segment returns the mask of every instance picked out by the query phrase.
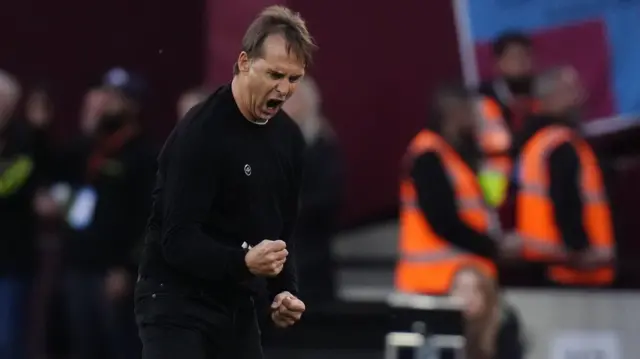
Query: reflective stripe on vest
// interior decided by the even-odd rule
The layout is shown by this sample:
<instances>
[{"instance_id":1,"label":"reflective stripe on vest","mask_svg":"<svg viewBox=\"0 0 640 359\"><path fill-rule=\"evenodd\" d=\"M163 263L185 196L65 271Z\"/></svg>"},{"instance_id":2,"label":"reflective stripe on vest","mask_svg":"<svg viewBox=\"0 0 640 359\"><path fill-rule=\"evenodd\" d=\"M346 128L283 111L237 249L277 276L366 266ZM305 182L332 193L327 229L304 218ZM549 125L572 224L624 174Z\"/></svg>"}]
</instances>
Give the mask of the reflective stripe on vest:
<instances>
[{"instance_id":1,"label":"reflective stripe on vest","mask_svg":"<svg viewBox=\"0 0 640 359\"><path fill-rule=\"evenodd\" d=\"M490 261L456 248L433 232L420 209L415 188L407 170L401 182L400 245L400 256L396 271L396 287L399 291L432 294L445 294L449 289L450 283L456 273L461 267L472 265L491 275L495 276L496 269ZM456 195L456 207L461 218L471 227L486 233L500 228L499 223L495 224L497 217L492 215L484 201L474 173L459 156L439 135L426 130L419 133L411 143L406 157L410 162L418 156L428 151L432 151L439 155L447 175Z\"/></svg>"},{"instance_id":2,"label":"reflective stripe on vest","mask_svg":"<svg viewBox=\"0 0 640 359\"><path fill-rule=\"evenodd\" d=\"M422 252L407 254L402 254L400 258L405 261L417 263L442 262L442 261L454 259L466 254L465 252L458 250L452 247L448 247L442 250L427 252Z\"/></svg>"},{"instance_id":3,"label":"reflective stripe on vest","mask_svg":"<svg viewBox=\"0 0 640 359\"><path fill-rule=\"evenodd\" d=\"M511 135L503 117L500 107L494 100L488 97L481 97L476 103L479 121L478 134L482 150L486 155L490 156L499 154L503 154L508 151L511 145Z\"/></svg>"},{"instance_id":4,"label":"reflective stripe on vest","mask_svg":"<svg viewBox=\"0 0 640 359\"><path fill-rule=\"evenodd\" d=\"M536 261L540 260L553 262L567 259L568 251L559 236L549 192L547 163L551 153L562 144L569 143L573 145L579 157L580 168L578 184L583 205L583 221L590 244L590 250L605 257L614 256L613 234L608 202L595 156L587 144L578 138L570 129L558 126L550 126L540 131L529 140L523 148L519 171L519 182L516 226L523 244L525 259ZM609 283L613 277L613 268L601 268L593 270L576 270L565 266L553 265L548 268L552 279L566 284L597 285Z\"/></svg>"},{"instance_id":5,"label":"reflective stripe on vest","mask_svg":"<svg viewBox=\"0 0 640 359\"><path fill-rule=\"evenodd\" d=\"M595 191L583 189L580 193L581 199L584 204L606 204L608 201L606 194L601 191ZM520 192L525 193L542 196L549 196L548 189L543 186L539 184L530 184L526 183L519 187Z\"/></svg>"},{"instance_id":6,"label":"reflective stripe on vest","mask_svg":"<svg viewBox=\"0 0 640 359\"><path fill-rule=\"evenodd\" d=\"M476 103L479 121L478 132L480 147L485 156L481 169L482 172L493 172L498 173L503 176L509 177L512 170L512 162L508 151L510 150L512 141L510 130L505 122L500 106L494 99L485 96L479 98ZM498 194L486 194L490 198L494 198ZM504 200L505 192L499 196ZM494 204L499 205L502 201Z\"/></svg>"},{"instance_id":7,"label":"reflective stripe on vest","mask_svg":"<svg viewBox=\"0 0 640 359\"><path fill-rule=\"evenodd\" d=\"M530 249L532 249L550 259L565 259L568 253L563 244L559 243L554 243L554 241L549 239L544 239L520 235L516 240L526 245ZM592 249L598 254L605 256L613 255L614 249L610 246L592 246Z\"/></svg>"}]
</instances>

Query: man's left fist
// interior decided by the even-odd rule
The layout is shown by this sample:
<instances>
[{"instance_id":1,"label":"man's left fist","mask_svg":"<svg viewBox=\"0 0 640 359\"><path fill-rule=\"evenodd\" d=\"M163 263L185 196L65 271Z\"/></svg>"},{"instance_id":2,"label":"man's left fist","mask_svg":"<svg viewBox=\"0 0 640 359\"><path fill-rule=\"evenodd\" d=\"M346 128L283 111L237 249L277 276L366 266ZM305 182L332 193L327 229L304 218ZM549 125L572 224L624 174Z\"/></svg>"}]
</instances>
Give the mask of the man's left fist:
<instances>
[{"instance_id":1,"label":"man's left fist","mask_svg":"<svg viewBox=\"0 0 640 359\"><path fill-rule=\"evenodd\" d=\"M299 299L290 293L285 291L276 296L271 306L271 317L277 327L286 328L296 323L301 317L306 308L304 303Z\"/></svg>"}]
</instances>

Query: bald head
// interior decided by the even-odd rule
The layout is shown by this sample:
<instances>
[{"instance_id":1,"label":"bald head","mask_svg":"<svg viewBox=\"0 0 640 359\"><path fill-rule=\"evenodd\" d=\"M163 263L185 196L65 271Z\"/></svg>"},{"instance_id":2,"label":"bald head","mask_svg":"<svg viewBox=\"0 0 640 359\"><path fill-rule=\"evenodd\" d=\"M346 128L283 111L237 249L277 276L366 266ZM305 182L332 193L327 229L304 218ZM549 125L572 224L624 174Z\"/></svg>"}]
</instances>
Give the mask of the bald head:
<instances>
[{"instance_id":1,"label":"bald head","mask_svg":"<svg viewBox=\"0 0 640 359\"><path fill-rule=\"evenodd\" d=\"M179 121L185 117L189 110L200 103L206 100L210 93L209 91L203 88L194 88L183 93L178 100L177 106L177 110L178 120Z\"/></svg>"},{"instance_id":2,"label":"bald head","mask_svg":"<svg viewBox=\"0 0 640 359\"><path fill-rule=\"evenodd\" d=\"M322 101L319 88L311 77L305 76L300 82L292 95L284 104L282 108L299 126L308 143L314 142L323 131L328 129L328 125L323 119L321 108Z\"/></svg>"},{"instance_id":3,"label":"bald head","mask_svg":"<svg viewBox=\"0 0 640 359\"><path fill-rule=\"evenodd\" d=\"M7 72L0 70L0 128L4 127L6 123L12 115L15 110L16 106L21 94L21 89L19 84L13 76Z\"/></svg>"},{"instance_id":4,"label":"bald head","mask_svg":"<svg viewBox=\"0 0 640 359\"><path fill-rule=\"evenodd\" d=\"M299 124L320 117L320 111L321 99L319 90L314 80L310 77L306 77L302 79L293 95L287 100L283 106L284 111L288 114Z\"/></svg>"},{"instance_id":5,"label":"bald head","mask_svg":"<svg viewBox=\"0 0 640 359\"><path fill-rule=\"evenodd\" d=\"M584 93L578 72L573 67L565 66L551 69L539 75L536 80L534 89L536 97L541 101L543 109L548 112L558 113L573 110L581 106L584 99Z\"/></svg>"}]
</instances>

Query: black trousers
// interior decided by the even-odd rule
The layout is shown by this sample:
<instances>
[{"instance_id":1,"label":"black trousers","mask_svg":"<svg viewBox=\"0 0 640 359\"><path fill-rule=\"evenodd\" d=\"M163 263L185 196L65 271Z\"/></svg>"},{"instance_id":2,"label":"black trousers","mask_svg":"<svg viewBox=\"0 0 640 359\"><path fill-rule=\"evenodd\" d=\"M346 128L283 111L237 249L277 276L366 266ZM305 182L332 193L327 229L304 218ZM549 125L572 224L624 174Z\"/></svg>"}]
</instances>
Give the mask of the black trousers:
<instances>
[{"instance_id":1,"label":"black trousers","mask_svg":"<svg viewBox=\"0 0 640 359\"><path fill-rule=\"evenodd\" d=\"M247 294L227 293L220 295L191 290L184 290L169 283L148 279L140 279L136 287L135 310L139 333L143 346L142 359L262 359L261 335L257 321L253 298Z\"/></svg>"}]
</instances>

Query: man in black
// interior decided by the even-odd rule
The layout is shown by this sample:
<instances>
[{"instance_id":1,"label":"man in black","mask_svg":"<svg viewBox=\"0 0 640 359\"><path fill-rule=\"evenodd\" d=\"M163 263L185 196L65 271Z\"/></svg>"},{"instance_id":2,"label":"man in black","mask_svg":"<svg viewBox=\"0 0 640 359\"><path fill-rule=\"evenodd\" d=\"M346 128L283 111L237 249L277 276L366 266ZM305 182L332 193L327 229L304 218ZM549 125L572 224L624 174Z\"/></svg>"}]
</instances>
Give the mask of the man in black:
<instances>
[{"instance_id":1,"label":"man in black","mask_svg":"<svg viewBox=\"0 0 640 359\"><path fill-rule=\"evenodd\" d=\"M439 155L429 150L415 159L411 169L411 177L416 187L419 205L427 220L435 233L455 246L474 255L491 260L497 260L500 252L499 242L485 233L481 233L467 225L459 214L455 191L445 166ZM430 119L425 128L442 136L455 150L463 160L472 170L477 171L481 154L474 137L474 126L472 106L470 105L471 93L462 87L452 85L442 87L435 93L430 110Z\"/></svg>"},{"instance_id":2,"label":"man in black","mask_svg":"<svg viewBox=\"0 0 640 359\"><path fill-rule=\"evenodd\" d=\"M492 45L497 77L481 84L478 90L480 94L492 99L499 105L504 121L512 132L518 132L522 127L527 116L535 110L535 100L533 92L534 72L533 52L531 39L524 34L516 32L506 32L497 38Z\"/></svg>"},{"instance_id":3,"label":"man in black","mask_svg":"<svg viewBox=\"0 0 640 359\"><path fill-rule=\"evenodd\" d=\"M85 133L64 150L58 170L61 182L68 184L70 191L69 200L62 204L64 224L61 233L64 239L64 289L69 329L69 346L72 358L134 359L139 352L132 306L137 263L137 252L145 230L145 220L149 214L151 205L150 198L155 170L153 151L148 144L141 126L139 113L144 102L145 81L136 74L121 68L114 68L106 73L100 90L103 96L103 107L96 112L95 129L91 134Z\"/></svg>"},{"instance_id":4,"label":"man in black","mask_svg":"<svg viewBox=\"0 0 640 359\"><path fill-rule=\"evenodd\" d=\"M304 140L297 126L280 108L291 95L302 77L315 47L302 19L286 8L275 6L265 9L250 26L243 40L243 49L234 68L234 77L231 83L220 88L203 103L193 108L173 131L160 154L154 208L149 223L146 243L139 271L140 275L136 291L136 312L144 359L262 358L262 352L253 299L265 277L271 298L271 318L277 327L287 327L299 320L306 306L297 296L296 276L291 258L291 238L296 219Z\"/></svg>"},{"instance_id":5,"label":"man in black","mask_svg":"<svg viewBox=\"0 0 640 359\"><path fill-rule=\"evenodd\" d=\"M553 207L554 218L560 236L570 256L569 261L578 268L594 268L603 267L614 261L611 253L598 251L592 246L584 219L585 200L580 187L580 178L584 170L575 143L566 142L557 146L547 154L546 164L548 173L549 191L548 195ZM577 71L571 67L559 67L547 71L539 76L535 84L536 95L542 101L539 113L529 117L513 149L515 158L523 152L526 144L539 132L553 126L574 130L576 138L580 136L579 127L581 118L580 109L586 97ZM564 284L548 280L547 265L533 262L528 264L537 269L537 279L541 284L556 286ZM602 171L602 163L597 163L598 171ZM516 211L525 211L529 209L516 207ZM514 187L519 190L519 178ZM606 198L612 198L608 192ZM606 204L612 210L612 206Z\"/></svg>"}]
</instances>

